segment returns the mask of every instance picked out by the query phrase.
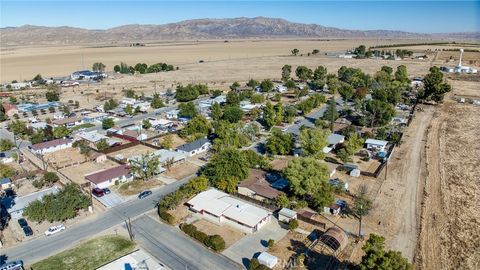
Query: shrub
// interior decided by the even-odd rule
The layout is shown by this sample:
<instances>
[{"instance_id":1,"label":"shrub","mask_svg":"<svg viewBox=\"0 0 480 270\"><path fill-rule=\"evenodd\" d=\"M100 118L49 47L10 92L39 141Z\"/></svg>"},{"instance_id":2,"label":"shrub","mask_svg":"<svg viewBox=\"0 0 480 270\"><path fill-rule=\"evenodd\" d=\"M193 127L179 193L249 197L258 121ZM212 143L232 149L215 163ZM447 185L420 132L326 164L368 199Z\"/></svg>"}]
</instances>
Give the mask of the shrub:
<instances>
[{"instance_id":1,"label":"shrub","mask_svg":"<svg viewBox=\"0 0 480 270\"><path fill-rule=\"evenodd\" d=\"M160 209L159 210L159 214L160 218L168 223L168 224L173 225L175 221L175 218L170 214L164 210Z\"/></svg>"},{"instance_id":2,"label":"shrub","mask_svg":"<svg viewBox=\"0 0 480 270\"><path fill-rule=\"evenodd\" d=\"M273 239L269 239L268 242L268 246L269 248L273 247L273 246L275 242Z\"/></svg>"},{"instance_id":3,"label":"shrub","mask_svg":"<svg viewBox=\"0 0 480 270\"><path fill-rule=\"evenodd\" d=\"M180 229L186 233L188 235L194 237L195 233L196 231L197 233L197 228L193 224L189 224L183 223L180 225Z\"/></svg>"},{"instance_id":4,"label":"shrub","mask_svg":"<svg viewBox=\"0 0 480 270\"><path fill-rule=\"evenodd\" d=\"M296 229L297 227L298 229L299 224L297 219L291 219L288 224L290 230L292 230L292 231Z\"/></svg>"},{"instance_id":5,"label":"shrub","mask_svg":"<svg viewBox=\"0 0 480 270\"><path fill-rule=\"evenodd\" d=\"M211 235L206 241L206 245L216 251L219 251L224 249L225 247L225 242L223 238L219 235Z\"/></svg>"},{"instance_id":6,"label":"shrub","mask_svg":"<svg viewBox=\"0 0 480 270\"><path fill-rule=\"evenodd\" d=\"M201 231L198 231L198 230L194 232L193 237L197 240L202 243L205 243L207 241L208 237L209 236L205 233Z\"/></svg>"},{"instance_id":7,"label":"shrub","mask_svg":"<svg viewBox=\"0 0 480 270\"><path fill-rule=\"evenodd\" d=\"M35 188L40 189L43 187L44 183L44 181L40 179L41 180L36 180L32 181L32 184Z\"/></svg>"}]
</instances>

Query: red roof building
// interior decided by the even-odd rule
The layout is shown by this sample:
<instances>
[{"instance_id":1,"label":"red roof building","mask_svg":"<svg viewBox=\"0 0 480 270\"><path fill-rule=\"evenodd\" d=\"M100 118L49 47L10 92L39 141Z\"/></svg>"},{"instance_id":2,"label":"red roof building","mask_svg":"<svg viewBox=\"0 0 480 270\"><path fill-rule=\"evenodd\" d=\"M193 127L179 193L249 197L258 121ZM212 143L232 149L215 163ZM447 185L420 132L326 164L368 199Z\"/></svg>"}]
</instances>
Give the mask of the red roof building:
<instances>
[{"instance_id":1,"label":"red roof building","mask_svg":"<svg viewBox=\"0 0 480 270\"><path fill-rule=\"evenodd\" d=\"M17 106L13 104L3 103L5 104L2 104L5 114L10 117L14 115L14 114L18 114L19 111L18 110Z\"/></svg>"},{"instance_id":2,"label":"red roof building","mask_svg":"<svg viewBox=\"0 0 480 270\"><path fill-rule=\"evenodd\" d=\"M250 172L250 176L245 180L238 184L238 193L247 196L252 197L258 200L275 199L281 192L277 190L270 186L270 185L266 179L266 172L261 170L253 169Z\"/></svg>"},{"instance_id":3,"label":"red roof building","mask_svg":"<svg viewBox=\"0 0 480 270\"><path fill-rule=\"evenodd\" d=\"M105 188L115 184L116 181L123 182L127 181L132 179L128 166L124 164L119 166L104 170L96 172L91 174L85 175L85 179L91 183L95 187L101 188Z\"/></svg>"}]
</instances>

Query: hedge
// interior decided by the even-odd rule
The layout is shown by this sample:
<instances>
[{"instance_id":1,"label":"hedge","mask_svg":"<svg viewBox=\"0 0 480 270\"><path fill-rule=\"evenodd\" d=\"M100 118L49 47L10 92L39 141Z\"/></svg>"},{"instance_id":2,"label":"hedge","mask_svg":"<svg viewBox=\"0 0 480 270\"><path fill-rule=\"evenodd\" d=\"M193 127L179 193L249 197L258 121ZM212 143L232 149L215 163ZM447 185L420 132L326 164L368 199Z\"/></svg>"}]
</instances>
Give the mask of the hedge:
<instances>
[{"instance_id":1,"label":"hedge","mask_svg":"<svg viewBox=\"0 0 480 270\"><path fill-rule=\"evenodd\" d=\"M180 224L180 229L188 235L192 237L200 242L206 246L213 249L215 251L220 251L224 249L225 249L225 242L223 238L219 235L210 235L210 236L203 232L198 230L197 229L193 224L189 224L184 223Z\"/></svg>"},{"instance_id":2,"label":"hedge","mask_svg":"<svg viewBox=\"0 0 480 270\"><path fill-rule=\"evenodd\" d=\"M159 214L160 218L168 223L168 224L173 225L175 223L175 219L174 216L173 216L164 210L160 208L159 209Z\"/></svg>"}]
</instances>

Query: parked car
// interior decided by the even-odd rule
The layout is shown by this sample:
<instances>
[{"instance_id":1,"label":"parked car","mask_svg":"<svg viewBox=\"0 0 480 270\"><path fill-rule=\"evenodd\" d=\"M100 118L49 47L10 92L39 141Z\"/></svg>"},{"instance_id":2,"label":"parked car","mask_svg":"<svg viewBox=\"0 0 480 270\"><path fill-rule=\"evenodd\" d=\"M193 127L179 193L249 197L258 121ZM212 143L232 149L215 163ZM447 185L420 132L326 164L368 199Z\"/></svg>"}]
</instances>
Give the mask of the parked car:
<instances>
[{"instance_id":1,"label":"parked car","mask_svg":"<svg viewBox=\"0 0 480 270\"><path fill-rule=\"evenodd\" d=\"M25 235L25 236L29 237L27 236L32 236L33 234L33 232L30 226L27 225L27 226L22 227L23 231Z\"/></svg>"},{"instance_id":2,"label":"parked car","mask_svg":"<svg viewBox=\"0 0 480 270\"><path fill-rule=\"evenodd\" d=\"M61 231L65 230L65 226L62 224L59 225L50 227L46 232L45 230L45 235L48 236L55 234Z\"/></svg>"},{"instance_id":3,"label":"parked car","mask_svg":"<svg viewBox=\"0 0 480 270\"><path fill-rule=\"evenodd\" d=\"M103 190L99 188L95 188L92 190L92 194L96 196L97 197L101 197L105 195L105 194L104 190Z\"/></svg>"},{"instance_id":4,"label":"parked car","mask_svg":"<svg viewBox=\"0 0 480 270\"><path fill-rule=\"evenodd\" d=\"M142 191L138 196L139 199L142 199L152 194L152 191L148 190L144 190L146 191Z\"/></svg>"},{"instance_id":5,"label":"parked car","mask_svg":"<svg viewBox=\"0 0 480 270\"><path fill-rule=\"evenodd\" d=\"M24 228L22 227L28 226L28 222L23 218L19 218L21 219L18 219L18 223L20 226L20 227Z\"/></svg>"},{"instance_id":6,"label":"parked car","mask_svg":"<svg viewBox=\"0 0 480 270\"><path fill-rule=\"evenodd\" d=\"M105 194L110 194L111 192L109 188L104 188L102 189L104 193Z\"/></svg>"}]
</instances>

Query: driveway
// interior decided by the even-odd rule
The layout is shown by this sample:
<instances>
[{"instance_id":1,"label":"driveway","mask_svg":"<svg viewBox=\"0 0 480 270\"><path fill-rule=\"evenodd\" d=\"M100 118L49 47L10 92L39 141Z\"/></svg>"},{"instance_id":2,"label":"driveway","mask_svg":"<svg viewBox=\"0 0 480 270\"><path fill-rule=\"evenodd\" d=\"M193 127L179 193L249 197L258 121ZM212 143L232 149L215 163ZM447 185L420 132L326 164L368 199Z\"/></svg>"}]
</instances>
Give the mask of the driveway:
<instances>
[{"instance_id":1,"label":"driveway","mask_svg":"<svg viewBox=\"0 0 480 270\"><path fill-rule=\"evenodd\" d=\"M163 224L146 215L144 215L132 221L132 226L135 239L142 247L159 260L172 269L206 270L229 270L242 269L242 266L222 255L214 252L208 249L201 244L192 239L187 236L177 228Z\"/></svg>"},{"instance_id":2,"label":"driveway","mask_svg":"<svg viewBox=\"0 0 480 270\"><path fill-rule=\"evenodd\" d=\"M94 197L99 201L107 208L111 208L121 204L125 202L125 200L119 195L113 192L109 193L111 194L107 194L101 197Z\"/></svg>"},{"instance_id":3,"label":"driveway","mask_svg":"<svg viewBox=\"0 0 480 270\"><path fill-rule=\"evenodd\" d=\"M280 241L283 237L287 234L288 230L281 228L281 227L276 218L272 218L271 222L254 234L250 234L244 237L222 252L222 254L234 261L243 265L246 267L248 266L248 260L252 258L256 253L268 250L267 243L269 239L273 239L276 242Z\"/></svg>"}]
</instances>

